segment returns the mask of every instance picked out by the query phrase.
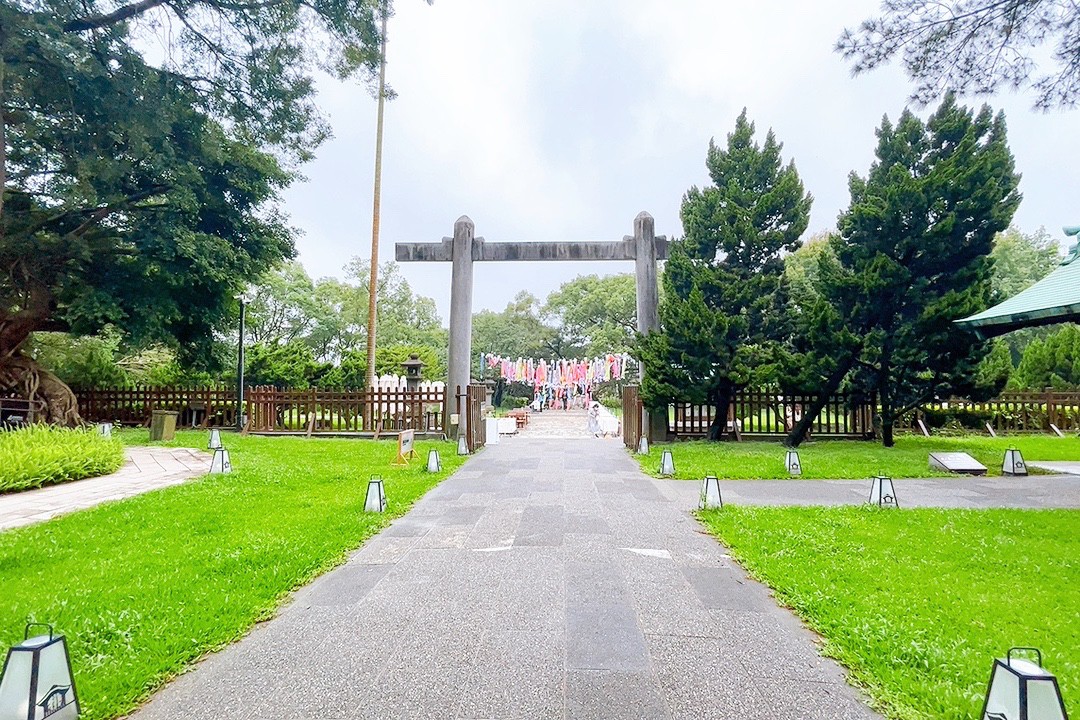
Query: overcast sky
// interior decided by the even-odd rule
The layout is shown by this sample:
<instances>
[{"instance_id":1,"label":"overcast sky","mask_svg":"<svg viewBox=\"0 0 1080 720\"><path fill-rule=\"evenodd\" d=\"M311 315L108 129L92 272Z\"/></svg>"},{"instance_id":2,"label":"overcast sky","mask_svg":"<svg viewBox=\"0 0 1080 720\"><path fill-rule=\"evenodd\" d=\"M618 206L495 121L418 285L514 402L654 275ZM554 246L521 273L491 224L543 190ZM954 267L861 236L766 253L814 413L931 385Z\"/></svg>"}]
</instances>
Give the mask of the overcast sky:
<instances>
[{"instance_id":1,"label":"overcast sky","mask_svg":"<svg viewBox=\"0 0 1080 720\"><path fill-rule=\"evenodd\" d=\"M399 0L389 28L388 81L399 95L386 109L380 261L394 259L394 242L437 241L450 234L458 216L469 215L486 241L614 240L631 233L634 216L643 209L655 215L657 234L682 235L678 212L683 192L708 181L704 159L710 137L722 143L744 105L761 138L772 127L814 198L808 235L832 228L848 202L847 175L853 170L865 175L873 157L874 131L884 115L897 118L912 87L896 66L855 78L832 48L841 30L877 12L877 1L849 0L733 3L710 0L437 0L431 8L421 0ZM308 181L294 185L285 195L285 209L303 234L297 241L301 261L312 277L339 276L349 257L370 255L376 102L362 86L321 80L319 101L336 134L304 169ZM1013 222L1025 232L1044 226L1064 243L1061 225L1080 224L1080 111L1034 112L1029 96L1001 94L986 101L1006 113L1024 199ZM479 263L475 272L474 309L501 309L522 288L542 298L561 284L581 274L631 272L632 263ZM414 290L435 299L445 323L449 305L449 263L401 265Z\"/></svg>"}]
</instances>

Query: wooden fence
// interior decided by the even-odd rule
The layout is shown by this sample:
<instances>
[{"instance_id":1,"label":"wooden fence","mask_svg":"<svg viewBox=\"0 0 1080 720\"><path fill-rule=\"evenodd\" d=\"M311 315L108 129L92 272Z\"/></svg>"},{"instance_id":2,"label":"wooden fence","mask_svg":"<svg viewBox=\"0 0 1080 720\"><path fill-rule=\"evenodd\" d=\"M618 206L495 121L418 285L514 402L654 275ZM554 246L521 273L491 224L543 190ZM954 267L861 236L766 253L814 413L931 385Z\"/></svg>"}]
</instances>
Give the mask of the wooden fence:
<instances>
[{"instance_id":1,"label":"wooden fence","mask_svg":"<svg viewBox=\"0 0 1080 720\"><path fill-rule=\"evenodd\" d=\"M13 428L37 422L45 412L46 406L45 402L41 400L30 401L19 398L0 396L0 427Z\"/></svg>"},{"instance_id":2,"label":"wooden fence","mask_svg":"<svg viewBox=\"0 0 1080 720\"><path fill-rule=\"evenodd\" d=\"M758 391L741 391L734 396L728 410L726 421L727 429L732 432L737 428L742 435L759 436L782 436L787 434L815 399L812 395L779 395ZM823 410L812 424L810 433L814 437L861 438L873 436L872 409L865 399L847 395L837 395L829 398ZM668 408L668 437L683 439L706 436L716 416L716 406L687 403L675 403Z\"/></svg>"},{"instance_id":3,"label":"wooden fence","mask_svg":"<svg viewBox=\"0 0 1080 720\"><path fill-rule=\"evenodd\" d=\"M270 432L307 431L310 426L312 432L360 432L414 430L421 432L443 432L443 392L439 390L410 390L399 388L376 388L372 390L282 390L271 386L250 388L245 395L252 432Z\"/></svg>"},{"instance_id":4,"label":"wooden fence","mask_svg":"<svg viewBox=\"0 0 1080 720\"><path fill-rule=\"evenodd\" d=\"M1080 432L1080 391L1058 391L1048 388L1040 392L1007 392L992 400L977 402L956 398L945 401L926 403L919 410L908 415L899 426L910 428L916 424L916 419L922 419L932 430L952 422L971 429L983 430L987 422L999 433L1022 432L1051 432L1051 423L1064 432Z\"/></svg>"},{"instance_id":5,"label":"wooden fence","mask_svg":"<svg viewBox=\"0 0 1080 720\"><path fill-rule=\"evenodd\" d=\"M487 388L481 384L471 384L466 387L464 411L461 416L465 423L465 430L469 452L474 452L486 445L486 424L482 416L482 407L486 400ZM460 398L460 386L456 386Z\"/></svg>"},{"instance_id":6,"label":"wooden fence","mask_svg":"<svg viewBox=\"0 0 1080 720\"><path fill-rule=\"evenodd\" d=\"M399 387L379 387L374 390L284 390L271 387L251 387L245 391L244 411L254 432L266 432L330 432L371 432L375 427L387 432L411 428L420 432L446 433L442 387L427 387L412 391ZM954 421L977 432L988 422L998 432L1050 432L1052 423L1064 432L1080 432L1080 392L1045 391L1039 392L1012 392L982 403L956 399L928 403L896 425L900 429L911 428L920 416L932 430ZM80 415L89 422L148 423L153 409L178 411L178 427L236 427L236 388L216 387L192 388L148 388L76 390ZM812 401L814 396L783 396L757 391L743 391L734 396L726 421L748 436L785 436ZM863 398L840 395L831 397L811 428L811 437L872 437L874 407ZM706 437L715 415L715 407L677 402L669 407L667 429L672 439ZM479 421L468 415L468 409L482 401L478 389L470 396L468 388L450 405L462 415L462 422L476 429L469 446L483 444ZM633 426L632 416L640 419L640 412L628 414L624 406L624 441L636 448L641 429Z\"/></svg>"},{"instance_id":7,"label":"wooden fence","mask_svg":"<svg viewBox=\"0 0 1080 720\"><path fill-rule=\"evenodd\" d=\"M407 429L436 433L444 432L443 390L427 388L413 391L398 387L378 387L373 390L285 390L272 387L257 386L245 389L244 411L253 432L343 432L397 431ZM123 424L147 424L153 410L169 410L179 412L178 427L236 427L236 392L234 388L216 387L187 389L171 388L96 389L75 391L79 401L79 410L84 420L91 422L117 422Z\"/></svg>"},{"instance_id":8,"label":"wooden fence","mask_svg":"<svg viewBox=\"0 0 1080 720\"><path fill-rule=\"evenodd\" d=\"M125 389L75 389L81 417L88 422L112 422L137 425L148 423L153 410L166 410L178 412L177 427L236 427L236 388L214 387L190 388L162 387L138 387Z\"/></svg>"}]
</instances>

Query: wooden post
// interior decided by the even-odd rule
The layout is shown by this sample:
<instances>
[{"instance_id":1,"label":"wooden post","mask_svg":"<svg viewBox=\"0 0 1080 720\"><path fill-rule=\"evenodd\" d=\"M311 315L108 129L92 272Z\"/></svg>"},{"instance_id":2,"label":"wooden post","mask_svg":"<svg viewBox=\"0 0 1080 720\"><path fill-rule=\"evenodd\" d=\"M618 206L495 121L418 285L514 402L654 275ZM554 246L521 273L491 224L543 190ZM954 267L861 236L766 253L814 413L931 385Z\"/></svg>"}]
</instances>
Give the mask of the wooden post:
<instances>
[{"instance_id":1,"label":"wooden post","mask_svg":"<svg viewBox=\"0 0 1080 720\"><path fill-rule=\"evenodd\" d=\"M1053 387L1044 387L1045 398L1047 423L1052 427L1059 424L1056 415L1054 402Z\"/></svg>"}]
</instances>

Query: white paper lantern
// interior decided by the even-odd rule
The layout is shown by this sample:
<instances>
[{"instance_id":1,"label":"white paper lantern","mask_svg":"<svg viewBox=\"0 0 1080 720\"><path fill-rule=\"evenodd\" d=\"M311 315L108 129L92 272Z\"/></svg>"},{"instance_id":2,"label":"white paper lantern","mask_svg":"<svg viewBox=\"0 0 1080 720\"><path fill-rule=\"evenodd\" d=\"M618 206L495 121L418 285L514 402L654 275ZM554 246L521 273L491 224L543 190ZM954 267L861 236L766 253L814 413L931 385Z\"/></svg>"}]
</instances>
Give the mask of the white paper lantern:
<instances>
[{"instance_id":1,"label":"white paper lantern","mask_svg":"<svg viewBox=\"0 0 1080 720\"><path fill-rule=\"evenodd\" d=\"M365 503L364 508L365 512L383 512L386 508L386 497L382 478L379 476L372 476L366 488Z\"/></svg>"},{"instance_id":2,"label":"white paper lantern","mask_svg":"<svg viewBox=\"0 0 1080 720\"><path fill-rule=\"evenodd\" d=\"M708 509L723 508L723 503L718 478L712 475L708 475L702 480L699 504L699 509Z\"/></svg>"},{"instance_id":3,"label":"white paper lantern","mask_svg":"<svg viewBox=\"0 0 1080 720\"><path fill-rule=\"evenodd\" d=\"M113 427L112 423L105 422L103 423L98 423L97 427L97 431L100 435L108 438L111 437Z\"/></svg>"},{"instance_id":4,"label":"white paper lantern","mask_svg":"<svg viewBox=\"0 0 1080 720\"><path fill-rule=\"evenodd\" d=\"M429 451L427 463L427 472L436 473L441 471L441 460L437 449L432 448Z\"/></svg>"},{"instance_id":5,"label":"white paper lantern","mask_svg":"<svg viewBox=\"0 0 1080 720\"><path fill-rule=\"evenodd\" d=\"M1011 448L1006 451L1003 462L1002 471L1004 475L1015 476L1024 476L1028 475L1028 471L1021 453L1018 449Z\"/></svg>"},{"instance_id":6,"label":"white paper lantern","mask_svg":"<svg viewBox=\"0 0 1080 720\"><path fill-rule=\"evenodd\" d=\"M648 440L646 436L642 435L639 440L637 452L644 455L649 453L649 445Z\"/></svg>"},{"instance_id":7,"label":"white paper lantern","mask_svg":"<svg viewBox=\"0 0 1080 720\"><path fill-rule=\"evenodd\" d=\"M226 474L231 473L231 463L229 451L223 447L215 449L211 465L210 474Z\"/></svg>"},{"instance_id":8,"label":"white paper lantern","mask_svg":"<svg viewBox=\"0 0 1080 720\"><path fill-rule=\"evenodd\" d=\"M1034 648L1010 648L1005 659L998 658L994 661L983 710L980 716L981 720L1067 720L1067 715L1056 677L1042 667L1041 652ZM1011 657L1015 651L1033 652L1038 658L1037 662Z\"/></svg>"},{"instance_id":9,"label":"white paper lantern","mask_svg":"<svg viewBox=\"0 0 1080 720\"><path fill-rule=\"evenodd\" d=\"M52 626L34 623L27 625L24 641L9 649L0 678L0 718L16 720L73 720L79 717L80 710L65 639L63 635L55 635ZM48 627L48 634L30 637L30 629L36 626Z\"/></svg>"},{"instance_id":10,"label":"white paper lantern","mask_svg":"<svg viewBox=\"0 0 1080 720\"><path fill-rule=\"evenodd\" d=\"M216 450L223 447L220 434L220 430L216 429L211 429L208 444L208 449L212 450Z\"/></svg>"},{"instance_id":11,"label":"white paper lantern","mask_svg":"<svg viewBox=\"0 0 1080 720\"><path fill-rule=\"evenodd\" d=\"M787 449L785 465L788 473L793 476L801 476L802 472L800 459L798 451L794 449Z\"/></svg>"},{"instance_id":12,"label":"white paper lantern","mask_svg":"<svg viewBox=\"0 0 1080 720\"><path fill-rule=\"evenodd\" d=\"M466 438L463 434L458 436L458 440L457 455L469 455L469 450Z\"/></svg>"},{"instance_id":13,"label":"white paper lantern","mask_svg":"<svg viewBox=\"0 0 1080 720\"><path fill-rule=\"evenodd\" d=\"M880 475L873 478L870 494L868 502L883 507L898 507L898 504L892 479L888 476Z\"/></svg>"},{"instance_id":14,"label":"white paper lantern","mask_svg":"<svg viewBox=\"0 0 1080 720\"><path fill-rule=\"evenodd\" d=\"M673 476L675 473L675 468L671 451L669 450L663 450L659 471L660 476Z\"/></svg>"}]
</instances>

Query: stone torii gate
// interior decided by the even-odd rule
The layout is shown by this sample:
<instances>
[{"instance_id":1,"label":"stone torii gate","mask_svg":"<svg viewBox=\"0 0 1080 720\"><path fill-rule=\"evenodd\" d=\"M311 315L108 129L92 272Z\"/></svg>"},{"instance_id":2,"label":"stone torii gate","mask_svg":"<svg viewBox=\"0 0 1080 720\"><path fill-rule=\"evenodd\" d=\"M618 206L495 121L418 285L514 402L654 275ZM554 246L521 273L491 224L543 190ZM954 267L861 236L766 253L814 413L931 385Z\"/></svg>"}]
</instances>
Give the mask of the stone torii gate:
<instances>
[{"instance_id":1,"label":"stone torii gate","mask_svg":"<svg viewBox=\"0 0 1080 720\"><path fill-rule=\"evenodd\" d=\"M636 302L638 331L644 334L659 329L657 271L657 261L667 259L668 242L665 236L655 236L653 217L647 212L640 212L634 220L634 234L619 241L584 242L510 242L488 243L481 237L476 237L474 222L464 215L455 222L453 238L445 238L439 243L397 243L395 247L397 262L452 262L448 373L446 408L448 416L453 409L451 399L458 386L464 388L470 383L472 314L473 262L483 261L634 261L636 269ZM651 422L643 423L651 438L662 436L666 428L665 418L655 418L657 427Z\"/></svg>"}]
</instances>

